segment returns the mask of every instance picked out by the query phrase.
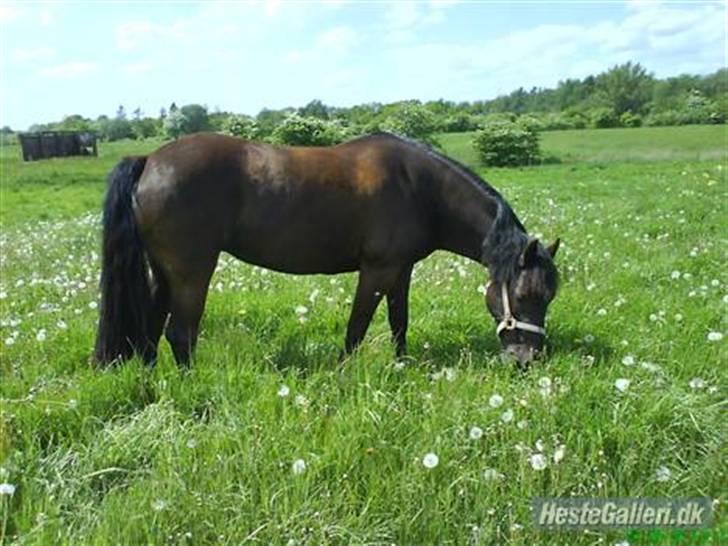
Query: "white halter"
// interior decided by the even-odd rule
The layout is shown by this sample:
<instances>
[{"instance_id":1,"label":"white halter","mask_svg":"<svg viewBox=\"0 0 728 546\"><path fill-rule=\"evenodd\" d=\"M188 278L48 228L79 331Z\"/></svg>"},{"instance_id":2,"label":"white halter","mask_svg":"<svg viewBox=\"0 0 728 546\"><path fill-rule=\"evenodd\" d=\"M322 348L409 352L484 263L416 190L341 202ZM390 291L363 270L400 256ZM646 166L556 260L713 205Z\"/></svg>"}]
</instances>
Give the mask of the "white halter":
<instances>
[{"instance_id":1,"label":"white halter","mask_svg":"<svg viewBox=\"0 0 728 546\"><path fill-rule=\"evenodd\" d=\"M520 329L545 336L547 331L543 327L517 320L512 313L506 284L505 282L501 284L501 290L503 310L503 316L496 329L497 335L500 335L503 330L509 330Z\"/></svg>"}]
</instances>

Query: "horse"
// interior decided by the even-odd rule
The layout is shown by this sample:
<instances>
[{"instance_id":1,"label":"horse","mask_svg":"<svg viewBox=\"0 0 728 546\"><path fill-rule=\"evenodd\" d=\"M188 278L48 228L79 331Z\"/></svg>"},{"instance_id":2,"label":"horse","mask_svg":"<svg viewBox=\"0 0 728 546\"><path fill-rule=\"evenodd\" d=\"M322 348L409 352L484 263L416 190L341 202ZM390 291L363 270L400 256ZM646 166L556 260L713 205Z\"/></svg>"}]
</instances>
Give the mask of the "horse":
<instances>
[{"instance_id":1,"label":"horse","mask_svg":"<svg viewBox=\"0 0 728 546\"><path fill-rule=\"evenodd\" d=\"M186 368L194 352L210 281L221 251L250 264L290 274L334 274L358 271L358 280L346 332L343 355L348 355L361 344L379 302L385 297L396 356L406 355L410 280L414 264L440 249L480 262L488 269L490 281L485 292L486 306L494 320L503 352L523 366L542 353L546 334L544 327L547 308L557 293L558 273L554 261L560 239L548 246L529 236L505 198L467 167L423 144L388 133L376 133L330 147L283 147L212 133L198 133L164 145L148 156L124 157L110 173L104 202L100 313L93 359L102 366L137 356L153 366L163 330L179 367Z\"/></svg>"}]
</instances>

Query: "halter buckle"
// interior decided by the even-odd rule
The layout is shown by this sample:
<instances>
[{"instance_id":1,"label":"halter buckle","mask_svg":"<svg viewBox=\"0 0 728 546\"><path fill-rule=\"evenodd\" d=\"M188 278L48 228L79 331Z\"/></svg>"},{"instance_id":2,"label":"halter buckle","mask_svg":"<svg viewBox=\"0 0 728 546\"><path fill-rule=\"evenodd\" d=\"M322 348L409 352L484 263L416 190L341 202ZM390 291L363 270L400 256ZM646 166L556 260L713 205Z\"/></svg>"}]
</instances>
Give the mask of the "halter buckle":
<instances>
[{"instance_id":1,"label":"halter buckle","mask_svg":"<svg viewBox=\"0 0 728 546\"><path fill-rule=\"evenodd\" d=\"M517 328L517 320L513 317L508 317L503 319L502 324L503 322L503 329L508 330L513 330Z\"/></svg>"}]
</instances>

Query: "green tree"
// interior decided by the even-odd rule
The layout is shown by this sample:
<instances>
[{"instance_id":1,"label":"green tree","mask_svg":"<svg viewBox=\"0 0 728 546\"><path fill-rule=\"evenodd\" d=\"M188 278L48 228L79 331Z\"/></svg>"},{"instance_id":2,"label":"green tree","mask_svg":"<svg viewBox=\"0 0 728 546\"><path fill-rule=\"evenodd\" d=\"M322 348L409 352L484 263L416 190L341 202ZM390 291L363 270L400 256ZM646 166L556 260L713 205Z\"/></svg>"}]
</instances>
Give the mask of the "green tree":
<instances>
[{"instance_id":1,"label":"green tree","mask_svg":"<svg viewBox=\"0 0 728 546\"><path fill-rule=\"evenodd\" d=\"M207 130L210 129L208 112L206 108L198 104L190 104L184 106L179 110L183 117L181 130L183 134L190 134Z\"/></svg>"},{"instance_id":2,"label":"green tree","mask_svg":"<svg viewBox=\"0 0 728 546\"><path fill-rule=\"evenodd\" d=\"M432 145L438 145L434 135L438 128L437 119L433 113L424 106L416 102L415 101L402 103L379 125L381 129L393 132L408 137L413 138Z\"/></svg>"},{"instance_id":3,"label":"green tree","mask_svg":"<svg viewBox=\"0 0 728 546\"><path fill-rule=\"evenodd\" d=\"M655 79L638 63L628 62L622 65L615 66L606 72L601 74L597 77L596 84L598 92L604 101L605 105L612 108L618 117L627 112L640 113L645 111L652 94Z\"/></svg>"},{"instance_id":4,"label":"green tree","mask_svg":"<svg viewBox=\"0 0 728 546\"><path fill-rule=\"evenodd\" d=\"M170 138L177 139L183 133L182 129L184 120L184 116L180 110L175 107L174 109L170 107L169 113L163 122L163 128L166 135Z\"/></svg>"},{"instance_id":5,"label":"green tree","mask_svg":"<svg viewBox=\"0 0 728 546\"><path fill-rule=\"evenodd\" d=\"M312 117L324 120L330 119L330 108L325 105L320 99L314 99L305 106L298 109L298 114L303 117Z\"/></svg>"}]
</instances>

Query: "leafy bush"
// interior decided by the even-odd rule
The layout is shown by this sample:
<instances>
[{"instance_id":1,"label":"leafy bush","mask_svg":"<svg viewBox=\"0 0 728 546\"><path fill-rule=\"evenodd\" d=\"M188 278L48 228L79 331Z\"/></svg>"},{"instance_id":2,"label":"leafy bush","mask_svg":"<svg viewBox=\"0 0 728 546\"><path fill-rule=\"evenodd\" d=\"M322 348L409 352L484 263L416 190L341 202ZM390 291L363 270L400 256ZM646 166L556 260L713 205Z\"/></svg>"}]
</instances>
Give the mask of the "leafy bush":
<instances>
[{"instance_id":1,"label":"leafy bush","mask_svg":"<svg viewBox=\"0 0 728 546\"><path fill-rule=\"evenodd\" d=\"M622 113L619 119L621 126L626 127L638 127L642 125L642 118L639 114L635 114L631 112L627 111L627 112Z\"/></svg>"},{"instance_id":2,"label":"leafy bush","mask_svg":"<svg viewBox=\"0 0 728 546\"><path fill-rule=\"evenodd\" d=\"M230 115L223 124L223 131L228 134L250 140L254 140L260 137L258 123L253 119L247 116L241 115Z\"/></svg>"},{"instance_id":3,"label":"leafy bush","mask_svg":"<svg viewBox=\"0 0 728 546\"><path fill-rule=\"evenodd\" d=\"M323 146L335 144L344 140L348 135L342 126L335 122L328 122L319 118L309 117L303 117L295 113L290 115L279 125L274 130L272 135L273 141L281 144L305 146Z\"/></svg>"},{"instance_id":4,"label":"leafy bush","mask_svg":"<svg viewBox=\"0 0 728 546\"><path fill-rule=\"evenodd\" d=\"M183 116L181 127L182 133L189 134L209 130L209 118L207 108L198 104L190 104L182 107L180 111Z\"/></svg>"},{"instance_id":5,"label":"leafy bush","mask_svg":"<svg viewBox=\"0 0 728 546\"><path fill-rule=\"evenodd\" d=\"M473 139L473 144L481 162L488 166L517 166L534 164L539 162L541 158L539 144L538 133L527 126L519 123L503 121L489 124L477 131Z\"/></svg>"},{"instance_id":6,"label":"leafy bush","mask_svg":"<svg viewBox=\"0 0 728 546\"><path fill-rule=\"evenodd\" d=\"M614 109L605 107L592 109L589 113L592 125L595 128L610 128L619 126L619 118Z\"/></svg>"},{"instance_id":7,"label":"leafy bush","mask_svg":"<svg viewBox=\"0 0 728 546\"><path fill-rule=\"evenodd\" d=\"M380 129L389 131L433 145L438 145L434 135L438 128L438 121L435 115L425 107L419 104L413 103L405 103L382 122L379 126Z\"/></svg>"},{"instance_id":8,"label":"leafy bush","mask_svg":"<svg viewBox=\"0 0 728 546\"><path fill-rule=\"evenodd\" d=\"M442 131L447 133L472 131L478 128L478 123L476 117L464 112L460 112L445 118L442 123Z\"/></svg>"},{"instance_id":9,"label":"leafy bush","mask_svg":"<svg viewBox=\"0 0 728 546\"><path fill-rule=\"evenodd\" d=\"M177 139L183 132L183 124L185 120L185 116L177 109L171 110L163 122L163 128L166 135L170 138Z\"/></svg>"},{"instance_id":10,"label":"leafy bush","mask_svg":"<svg viewBox=\"0 0 728 546\"><path fill-rule=\"evenodd\" d=\"M544 118L540 116L532 114L525 114L518 117L518 123L523 126L535 132L538 132L546 129L546 124Z\"/></svg>"}]
</instances>

